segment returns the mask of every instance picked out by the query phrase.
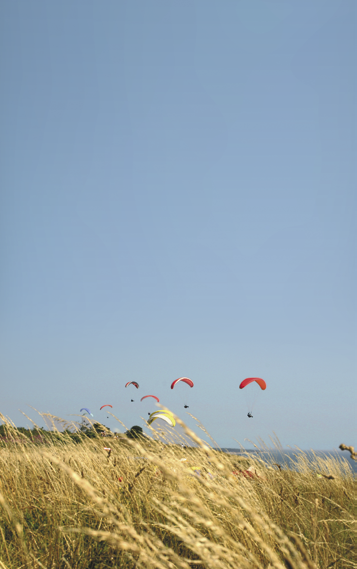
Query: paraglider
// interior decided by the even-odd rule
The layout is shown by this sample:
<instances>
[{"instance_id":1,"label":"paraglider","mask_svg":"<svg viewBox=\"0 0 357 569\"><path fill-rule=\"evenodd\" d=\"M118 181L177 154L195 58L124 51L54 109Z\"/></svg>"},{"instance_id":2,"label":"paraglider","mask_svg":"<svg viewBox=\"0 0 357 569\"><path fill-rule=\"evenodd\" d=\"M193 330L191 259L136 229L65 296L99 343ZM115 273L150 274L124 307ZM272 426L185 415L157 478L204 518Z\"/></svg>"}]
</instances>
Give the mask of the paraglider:
<instances>
[{"instance_id":1,"label":"paraglider","mask_svg":"<svg viewBox=\"0 0 357 569\"><path fill-rule=\"evenodd\" d=\"M130 385L132 385L138 389L139 389L139 384L137 382L133 381L134 382L128 382L125 384L125 388L126 388ZM131 402L134 402L133 398L132 400L131 398Z\"/></svg>"},{"instance_id":2,"label":"paraglider","mask_svg":"<svg viewBox=\"0 0 357 569\"><path fill-rule=\"evenodd\" d=\"M259 389L257 392L253 387L248 387L248 392L243 392L247 395L246 399L248 404L248 415L247 413L248 418L253 418L252 412ZM254 377L248 377L241 382L239 386L240 389L243 389L252 384L257 384L263 392L266 388L266 382L262 378Z\"/></svg>"},{"instance_id":3,"label":"paraglider","mask_svg":"<svg viewBox=\"0 0 357 569\"><path fill-rule=\"evenodd\" d=\"M153 395L145 395L147 396L143 396L140 401L142 401L147 398L150 397L154 397L152 398L156 399L157 402L159 402L159 398Z\"/></svg>"},{"instance_id":4,"label":"paraglider","mask_svg":"<svg viewBox=\"0 0 357 569\"><path fill-rule=\"evenodd\" d=\"M100 409L101 411L104 407L108 407L112 408L112 405L108 404L101 406ZM107 418L109 418L108 415Z\"/></svg>"},{"instance_id":5,"label":"paraglider","mask_svg":"<svg viewBox=\"0 0 357 569\"><path fill-rule=\"evenodd\" d=\"M192 388L194 385L193 381L190 379L186 377L180 377L172 382L171 387L171 389L174 389L175 385L180 382L183 382L190 386ZM188 406L184 404L184 408L188 408Z\"/></svg>"}]
</instances>

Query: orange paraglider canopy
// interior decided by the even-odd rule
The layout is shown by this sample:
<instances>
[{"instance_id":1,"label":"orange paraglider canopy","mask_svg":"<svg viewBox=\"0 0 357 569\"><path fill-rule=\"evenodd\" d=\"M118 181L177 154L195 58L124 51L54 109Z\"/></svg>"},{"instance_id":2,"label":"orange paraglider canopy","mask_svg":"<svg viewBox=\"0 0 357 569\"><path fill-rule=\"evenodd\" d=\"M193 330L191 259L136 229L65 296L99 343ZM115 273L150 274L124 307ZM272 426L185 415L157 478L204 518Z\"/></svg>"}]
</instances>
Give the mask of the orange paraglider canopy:
<instances>
[{"instance_id":1,"label":"orange paraglider canopy","mask_svg":"<svg viewBox=\"0 0 357 569\"><path fill-rule=\"evenodd\" d=\"M262 390L265 390L266 388L266 383L263 379L255 377L252 377L244 379L241 383L240 382L239 388L242 389L251 383L254 382L258 383L258 384Z\"/></svg>"}]
</instances>

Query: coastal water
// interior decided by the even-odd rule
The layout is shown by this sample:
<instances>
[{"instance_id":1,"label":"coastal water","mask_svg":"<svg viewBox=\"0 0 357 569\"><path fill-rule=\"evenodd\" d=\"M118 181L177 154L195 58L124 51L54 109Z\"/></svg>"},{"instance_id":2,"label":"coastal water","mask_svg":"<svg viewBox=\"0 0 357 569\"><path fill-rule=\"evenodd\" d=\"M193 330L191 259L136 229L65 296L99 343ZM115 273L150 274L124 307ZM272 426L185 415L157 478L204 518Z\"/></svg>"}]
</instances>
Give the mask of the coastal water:
<instances>
[{"instance_id":1,"label":"coastal water","mask_svg":"<svg viewBox=\"0 0 357 569\"><path fill-rule=\"evenodd\" d=\"M316 462L316 458L328 458L343 462L347 462L350 466L353 472L357 475L357 461L351 459L349 452L343 452L338 450L326 451L317 450L319 451L301 451L288 449L286 450L249 450L251 449L246 450L234 448L222 448L220 450L226 453L235 454L239 456L255 456L267 463L275 463L290 469L297 469L298 467L299 455L304 454L309 461Z\"/></svg>"}]
</instances>

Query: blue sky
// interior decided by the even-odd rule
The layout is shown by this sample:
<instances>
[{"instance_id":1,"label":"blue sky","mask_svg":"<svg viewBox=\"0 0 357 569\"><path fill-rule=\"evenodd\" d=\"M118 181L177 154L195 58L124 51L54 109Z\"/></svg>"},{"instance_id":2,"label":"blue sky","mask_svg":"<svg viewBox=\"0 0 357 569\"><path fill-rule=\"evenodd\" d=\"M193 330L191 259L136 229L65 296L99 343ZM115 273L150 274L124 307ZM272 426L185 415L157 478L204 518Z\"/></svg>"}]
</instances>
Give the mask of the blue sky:
<instances>
[{"instance_id":1,"label":"blue sky","mask_svg":"<svg viewBox=\"0 0 357 569\"><path fill-rule=\"evenodd\" d=\"M352 443L356 430L356 109L357 105L356 8L355 0L183 1L151 0L94 2L87 0L54 2L36 1L0 2L0 71L1 75L0 196L1 277L0 332L1 411L21 426L28 423L18 409L37 417L29 406L64 417L88 406L99 419L99 406L108 403L129 428L152 410L137 403L140 396L152 393L185 420L185 401L219 444L227 447L277 434L284 445L326 449ZM269 388L259 394L252 421L239 383L247 376L263 376ZM171 381L183 375L192 378L196 387L170 391ZM141 387L132 405L125 382L138 381ZM112 418L104 423L115 428Z\"/></svg>"}]
</instances>

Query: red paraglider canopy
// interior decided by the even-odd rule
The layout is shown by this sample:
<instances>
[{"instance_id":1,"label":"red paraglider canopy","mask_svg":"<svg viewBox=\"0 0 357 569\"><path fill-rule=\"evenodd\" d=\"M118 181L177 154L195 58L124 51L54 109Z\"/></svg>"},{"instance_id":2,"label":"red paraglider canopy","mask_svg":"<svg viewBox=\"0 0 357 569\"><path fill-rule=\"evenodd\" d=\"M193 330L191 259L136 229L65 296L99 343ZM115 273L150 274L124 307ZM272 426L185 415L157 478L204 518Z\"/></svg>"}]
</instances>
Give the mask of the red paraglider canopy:
<instances>
[{"instance_id":1,"label":"red paraglider canopy","mask_svg":"<svg viewBox=\"0 0 357 569\"><path fill-rule=\"evenodd\" d=\"M157 402L159 402L159 398L153 395L149 395L142 397L141 400L142 402L145 398L149 397L152 397L156 399Z\"/></svg>"},{"instance_id":2,"label":"red paraglider canopy","mask_svg":"<svg viewBox=\"0 0 357 569\"><path fill-rule=\"evenodd\" d=\"M130 386L128 385L133 385L137 388L139 388L139 384L136 382L127 382L125 386L126 387Z\"/></svg>"},{"instance_id":3,"label":"red paraglider canopy","mask_svg":"<svg viewBox=\"0 0 357 569\"><path fill-rule=\"evenodd\" d=\"M240 382L239 388L242 389L251 383L254 382L258 383L258 384L262 390L265 390L266 388L266 383L263 379L255 377L252 377L244 379L241 383Z\"/></svg>"},{"instance_id":4,"label":"red paraglider canopy","mask_svg":"<svg viewBox=\"0 0 357 569\"><path fill-rule=\"evenodd\" d=\"M107 406L111 407L112 409L112 405L108 404L102 406L101 405L100 410Z\"/></svg>"},{"instance_id":5,"label":"red paraglider canopy","mask_svg":"<svg viewBox=\"0 0 357 569\"><path fill-rule=\"evenodd\" d=\"M176 384L177 383L181 381L186 383L187 384L192 388L194 385L193 381L190 379L186 377L181 377L173 381L171 385L171 389L173 389Z\"/></svg>"}]
</instances>

